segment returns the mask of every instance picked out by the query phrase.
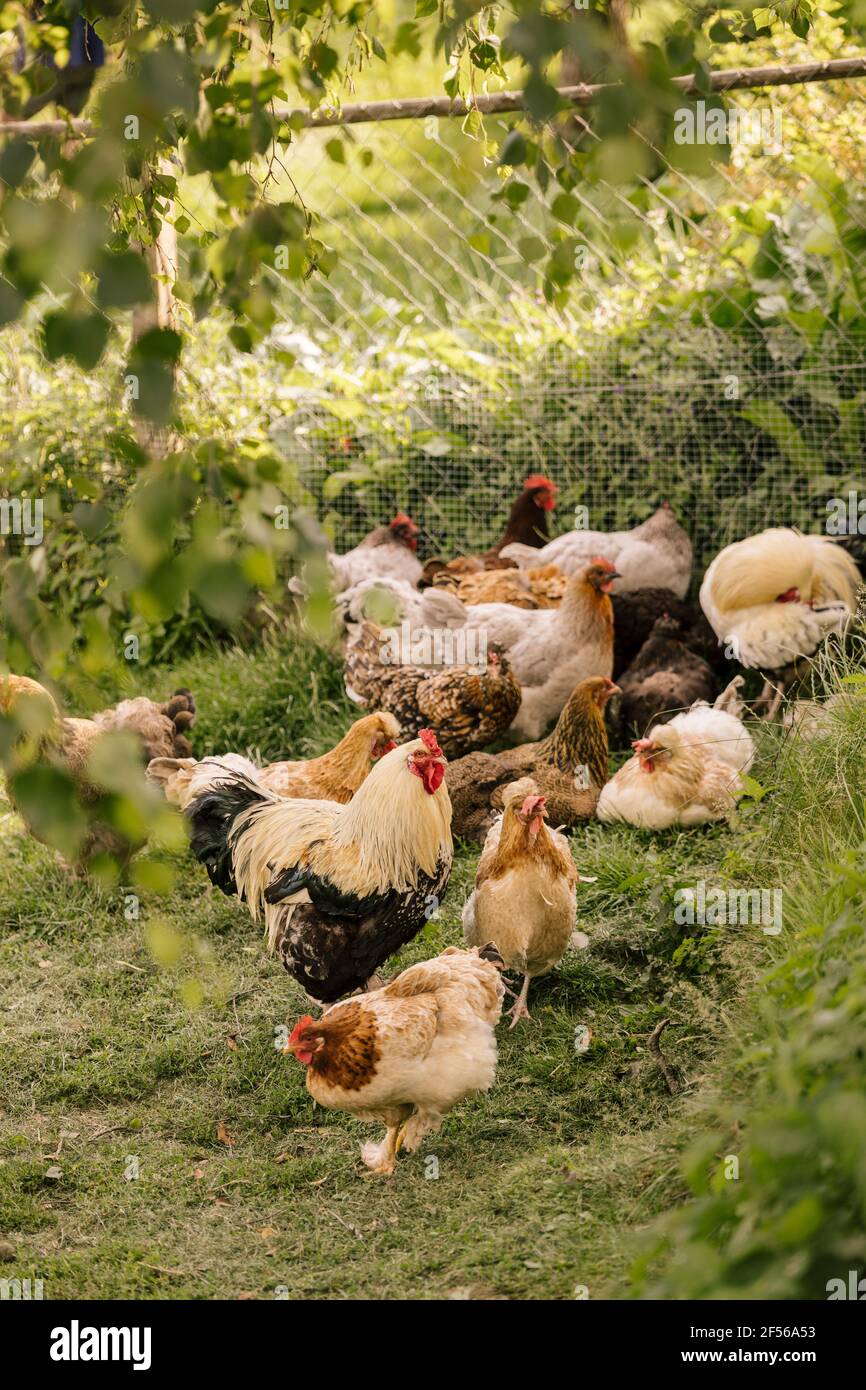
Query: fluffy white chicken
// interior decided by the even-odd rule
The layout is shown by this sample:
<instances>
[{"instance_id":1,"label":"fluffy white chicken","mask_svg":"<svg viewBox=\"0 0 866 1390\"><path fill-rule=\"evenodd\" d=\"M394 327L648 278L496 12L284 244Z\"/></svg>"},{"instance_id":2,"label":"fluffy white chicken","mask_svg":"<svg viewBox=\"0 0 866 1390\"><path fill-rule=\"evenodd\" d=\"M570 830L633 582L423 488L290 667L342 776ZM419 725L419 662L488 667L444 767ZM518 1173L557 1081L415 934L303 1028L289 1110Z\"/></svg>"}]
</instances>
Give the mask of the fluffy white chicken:
<instances>
[{"instance_id":1,"label":"fluffy white chicken","mask_svg":"<svg viewBox=\"0 0 866 1390\"><path fill-rule=\"evenodd\" d=\"M745 667L772 674L775 685L767 678L760 699L768 706L767 715L771 718L777 711L790 674L785 671L800 659L812 657L829 633L843 633L856 608L860 576L854 559L829 536L805 536L791 528L773 528L727 547L713 560L705 575L700 592L700 603L719 640L732 648L732 656Z\"/></svg>"},{"instance_id":2,"label":"fluffy white chicken","mask_svg":"<svg viewBox=\"0 0 866 1390\"><path fill-rule=\"evenodd\" d=\"M703 700L666 723L654 726L646 737L632 742L635 754L602 789L595 813L602 822L624 822L644 829L664 829L675 825L692 826L725 818L735 806L740 790L740 775L749 771L754 758L754 742L740 719L743 707L739 694L744 678L737 676L711 707Z\"/></svg>"},{"instance_id":3,"label":"fluffy white chicken","mask_svg":"<svg viewBox=\"0 0 866 1390\"><path fill-rule=\"evenodd\" d=\"M489 1089L495 1078L497 1051L494 1029L500 1017L503 987L498 967L479 952L449 947L437 958L411 966L383 987L331 1007L317 1023L308 1015L298 1021L284 1049L306 1067L307 1092L322 1106L345 1110L366 1121L386 1124L386 1134L381 1144L367 1143L362 1148L362 1159L374 1173L391 1176L401 1147L413 1153L426 1135L438 1129L445 1114L466 1096Z\"/></svg>"},{"instance_id":4,"label":"fluffy white chicken","mask_svg":"<svg viewBox=\"0 0 866 1390\"><path fill-rule=\"evenodd\" d=\"M461 601L447 590L436 588L419 590L407 581L389 576L380 576L365 579L338 594L335 601L338 612L347 625L358 625L367 619L384 628L397 627L404 621L408 622L411 630L417 627L457 628L465 625L466 609Z\"/></svg>"},{"instance_id":5,"label":"fluffy white chicken","mask_svg":"<svg viewBox=\"0 0 866 1390\"><path fill-rule=\"evenodd\" d=\"M693 553L690 539L678 522L669 503L665 502L651 517L630 530L607 533L578 529L565 533L538 549L512 543L502 549L501 558L513 560L521 569L554 563L562 574L574 575L595 555L603 554L615 564L620 576L618 592L629 592L650 587L665 588L684 599L690 583Z\"/></svg>"},{"instance_id":6,"label":"fluffy white chicken","mask_svg":"<svg viewBox=\"0 0 866 1390\"><path fill-rule=\"evenodd\" d=\"M477 870L476 887L464 906L462 917L465 938L468 945L494 944L506 965L524 974L522 989L511 1011L511 1029L523 1017L529 1018L527 999L531 978L550 972L561 959L571 941L576 915L575 886L578 876L566 838L546 826L546 799L532 778L522 778L504 789L504 810L488 832Z\"/></svg>"},{"instance_id":7,"label":"fluffy white chicken","mask_svg":"<svg viewBox=\"0 0 866 1390\"><path fill-rule=\"evenodd\" d=\"M389 525L379 527L370 532L359 545L342 555L329 552L328 560L335 592L341 592L369 578L388 576L416 586L423 568L416 554L419 527L403 512L396 515Z\"/></svg>"}]
</instances>

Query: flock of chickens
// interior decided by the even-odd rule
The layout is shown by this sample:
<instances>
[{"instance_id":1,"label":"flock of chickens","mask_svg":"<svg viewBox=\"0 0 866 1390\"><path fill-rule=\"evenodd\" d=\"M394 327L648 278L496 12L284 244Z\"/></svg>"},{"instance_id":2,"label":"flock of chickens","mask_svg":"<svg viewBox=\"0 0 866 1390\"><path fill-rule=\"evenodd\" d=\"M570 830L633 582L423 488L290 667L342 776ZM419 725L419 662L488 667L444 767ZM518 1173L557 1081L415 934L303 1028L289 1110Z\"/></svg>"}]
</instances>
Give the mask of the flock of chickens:
<instances>
[{"instance_id":1,"label":"flock of chickens","mask_svg":"<svg viewBox=\"0 0 866 1390\"><path fill-rule=\"evenodd\" d=\"M185 689L161 706L132 700L89 721L62 719L50 694L25 677L0 678L0 713L41 700L40 753L76 771L86 800L86 750L102 728L126 727L139 734L149 778L188 819L192 849L215 885L243 902L292 976L325 1011L298 1021L285 1048L306 1068L307 1088L316 1101L386 1125L385 1139L362 1150L371 1170L390 1175L401 1147L413 1151L460 1099L492 1085L496 1066L495 1032L506 991L514 994L510 1026L525 1018L531 980L554 969L568 949L586 944L576 927L577 869L564 831L592 817L654 830L720 820L732 810L755 752L743 719L741 668L764 673L766 716L775 715L787 682L831 632L842 634L856 610L859 573L852 557L830 539L777 528L729 546L712 561L700 588L700 609L686 600L692 569L692 546L667 503L632 531L605 534L578 529L549 541L546 524L558 491L549 479L532 474L515 501L500 543L484 554L419 562L415 524L402 513L346 555L330 557L336 605L346 625L345 676L349 697L369 709L331 751L316 759L258 766L236 753L194 761L187 742L196 704ZM376 972L436 914L449 883L454 835L483 843L474 890L462 910L466 950L453 947L382 984ZM484 662L463 666L396 660L386 636L398 625L413 651L432 650L437 633L474 631L483 637ZM636 733L632 757L609 778L607 726ZM524 977L513 992L506 971Z\"/></svg>"}]
</instances>

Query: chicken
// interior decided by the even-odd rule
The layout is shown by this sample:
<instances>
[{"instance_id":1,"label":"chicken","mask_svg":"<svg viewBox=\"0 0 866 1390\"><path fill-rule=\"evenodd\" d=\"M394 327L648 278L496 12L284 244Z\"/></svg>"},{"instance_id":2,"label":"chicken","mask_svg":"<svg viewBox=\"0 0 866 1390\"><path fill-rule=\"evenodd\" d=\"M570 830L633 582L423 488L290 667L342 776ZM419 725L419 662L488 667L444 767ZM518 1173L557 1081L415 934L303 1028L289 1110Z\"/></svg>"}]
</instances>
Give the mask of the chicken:
<instances>
[{"instance_id":1,"label":"chicken","mask_svg":"<svg viewBox=\"0 0 866 1390\"><path fill-rule=\"evenodd\" d=\"M99 804L107 794L105 789L91 763L103 736L123 732L134 735L140 749L142 768L149 759L167 754L190 753L187 735L195 720L195 701L190 691L182 687L162 705L143 697L124 700L87 718L62 717L53 696L42 686L29 678L12 674L0 677L0 714L11 716L19 730L11 763L12 774L31 764L54 767L73 781L76 800L88 815L88 826L76 850L76 864L86 867L99 855L108 854L124 862L139 844L119 827L99 818ZM44 838L31 823L29 828L36 838ZM14 800L14 774L9 787Z\"/></svg>"},{"instance_id":2,"label":"chicken","mask_svg":"<svg viewBox=\"0 0 866 1390\"><path fill-rule=\"evenodd\" d=\"M643 733L659 715L688 709L698 701L712 701L718 693L718 685L710 667L679 640L681 625L666 614L656 620L651 633L627 671L620 677L619 728L624 731L635 729Z\"/></svg>"},{"instance_id":3,"label":"chicken","mask_svg":"<svg viewBox=\"0 0 866 1390\"><path fill-rule=\"evenodd\" d=\"M561 603L568 579L552 565L526 569L493 569L462 575L446 570L435 575L433 588L452 592L467 606L490 602L501 602L528 609L557 607Z\"/></svg>"},{"instance_id":4,"label":"chicken","mask_svg":"<svg viewBox=\"0 0 866 1390\"><path fill-rule=\"evenodd\" d=\"M508 603L518 608L535 609L540 606L532 592L528 577L517 568L484 570L476 573L461 574L445 569L434 576L433 589L424 592L451 592L466 606L490 602Z\"/></svg>"},{"instance_id":5,"label":"chicken","mask_svg":"<svg viewBox=\"0 0 866 1390\"><path fill-rule=\"evenodd\" d=\"M612 594L614 618L614 679L618 679L633 663L643 645L649 637L658 618L665 616L675 620L680 626L678 638L687 649L703 659L724 686L732 676L731 663L699 605L695 602L678 598L671 590L650 587L627 593Z\"/></svg>"},{"instance_id":6,"label":"chicken","mask_svg":"<svg viewBox=\"0 0 866 1390\"><path fill-rule=\"evenodd\" d=\"M377 577L392 577L416 586L423 569L416 553L419 528L406 514L401 512L386 526L381 526L370 532L358 546L342 555L328 553L328 561L335 592L340 593L366 579Z\"/></svg>"},{"instance_id":7,"label":"chicken","mask_svg":"<svg viewBox=\"0 0 866 1390\"><path fill-rule=\"evenodd\" d=\"M618 573L609 561L599 556L569 580L561 606L552 610L522 611L505 604L482 604L468 609L464 632L481 631L506 652L514 675L521 688L522 700L510 727L514 735L528 741L537 739L559 714L578 681L591 675L611 676L613 660L613 617L610 594Z\"/></svg>"},{"instance_id":8,"label":"chicken","mask_svg":"<svg viewBox=\"0 0 866 1390\"><path fill-rule=\"evenodd\" d=\"M433 583L436 575L445 572L462 575L505 567L512 567L513 563L500 560L500 552L507 544L518 543L529 550L544 546L548 536L547 513L555 509L558 490L556 484L542 474L531 474L525 480L522 491L513 504L502 536L499 541L484 554L457 557L447 563L439 558L429 560L425 566L420 582L422 586Z\"/></svg>"},{"instance_id":9,"label":"chicken","mask_svg":"<svg viewBox=\"0 0 866 1390\"><path fill-rule=\"evenodd\" d=\"M861 721L866 713L866 691L861 684L833 692L824 702L810 699L794 700L783 713L782 725L805 742L839 735L848 719Z\"/></svg>"},{"instance_id":10,"label":"chicken","mask_svg":"<svg viewBox=\"0 0 866 1390\"><path fill-rule=\"evenodd\" d=\"M446 756L457 756L490 743L507 729L520 705L521 693L507 660L494 645L489 648L482 666L452 665L398 665L388 660L390 649L380 628L365 622L358 634L347 646L345 677L347 694L354 701L392 712L405 736L417 734L421 726L434 724Z\"/></svg>"},{"instance_id":11,"label":"chicken","mask_svg":"<svg viewBox=\"0 0 866 1390\"><path fill-rule=\"evenodd\" d=\"M766 679L760 698L770 719L776 714L785 688L796 673L798 659L812 657L830 633L842 634L856 610L860 575L854 559L829 536L805 536L790 528L772 528L726 547L710 564L700 589L700 602L715 633L744 667L761 671Z\"/></svg>"},{"instance_id":12,"label":"chicken","mask_svg":"<svg viewBox=\"0 0 866 1390\"><path fill-rule=\"evenodd\" d=\"M522 1017L530 1018L526 1003L531 979L552 970L565 953L575 927L577 871L565 837L546 826L546 801L531 778L522 778L505 788L503 814L489 831L477 869L475 888L463 908L464 937L469 946L489 942L495 946L506 965L524 974L523 986L510 1014L512 1029Z\"/></svg>"},{"instance_id":13,"label":"chicken","mask_svg":"<svg viewBox=\"0 0 866 1390\"><path fill-rule=\"evenodd\" d=\"M740 791L740 775L749 771L754 757L754 742L739 718L743 707L738 693L744 678L737 676L711 707L703 701L666 723L655 725L647 736L632 742L636 753L603 788L596 812L602 822L622 821L641 828L664 829L674 825L691 826L725 818L734 807Z\"/></svg>"},{"instance_id":14,"label":"chicken","mask_svg":"<svg viewBox=\"0 0 866 1390\"><path fill-rule=\"evenodd\" d=\"M551 733L544 741L521 745L495 754L475 752L449 763L446 778L453 809L452 830L460 838L470 840L483 839L502 806L503 787L521 776L531 776L546 799L552 824L566 827L592 818L600 791L608 778L608 741L603 709L619 688L607 677L591 677L577 684Z\"/></svg>"},{"instance_id":15,"label":"chicken","mask_svg":"<svg viewBox=\"0 0 866 1390\"><path fill-rule=\"evenodd\" d=\"M382 627L399 626L404 620L412 627L423 626L445 628L461 627L465 621L465 608L449 590L430 588L420 591L407 582L386 576L366 579L337 595L335 602L337 610L351 634L355 625L367 619Z\"/></svg>"},{"instance_id":16,"label":"chicken","mask_svg":"<svg viewBox=\"0 0 866 1390\"><path fill-rule=\"evenodd\" d=\"M687 534L677 521L669 503L665 503L644 522L628 531L606 533L579 529L568 532L543 546L540 550L512 544L503 547L500 558L514 560L520 568L554 563L564 575L572 575L579 571L594 554L602 553L613 561L622 578L620 591L629 592L646 587L669 588L680 598L685 596L690 583L692 566L692 546Z\"/></svg>"},{"instance_id":17,"label":"chicken","mask_svg":"<svg viewBox=\"0 0 866 1390\"><path fill-rule=\"evenodd\" d=\"M333 749L315 759L274 762L260 769L243 756L230 754L197 762L193 759L159 758L152 761L147 768L148 779L162 786L167 800L183 809L226 771L238 771L260 785L283 797L329 800L344 804L350 801L375 762L394 747L399 730L396 719L388 712L376 712L356 721Z\"/></svg>"},{"instance_id":18,"label":"chicken","mask_svg":"<svg viewBox=\"0 0 866 1390\"><path fill-rule=\"evenodd\" d=\"M297 1022L284 1049L305 1066L307 1091L321 1106L345 1110L368 1122L385 1124L387 1132L381 1144L367 1143L362 1148L363 1161L375 1173L391 1176L401 1147L415 1153L424 1137L438 1129L445 1114L468 1095L489 1089L495 1078L497 1055L495 1029L501 1014L503 987L498 967L476 950L464 951L450 946L437 958L411 966L383 987L333 1006L316 1023L308 1014Z\"/></svg>"},{"instance_id":19,"label":"chicken","mask_svg":"<svg viewBox=\"0 0 866 1390\"><path fill-rule=\"evenodd\" d=\"M433 731L424 728L419 738L392 750L379 761L347 805L321 800L284 800L243 775L227 773L186 807L192 849L217 887L245 902L254 921L264 916L270 949L278 952L286 968L311 996L327 1003L364 986L382 963L414 937L437 908L447 884L453 855L450 800L444 783L445 761Z\"/></svg>"}]
</instances>

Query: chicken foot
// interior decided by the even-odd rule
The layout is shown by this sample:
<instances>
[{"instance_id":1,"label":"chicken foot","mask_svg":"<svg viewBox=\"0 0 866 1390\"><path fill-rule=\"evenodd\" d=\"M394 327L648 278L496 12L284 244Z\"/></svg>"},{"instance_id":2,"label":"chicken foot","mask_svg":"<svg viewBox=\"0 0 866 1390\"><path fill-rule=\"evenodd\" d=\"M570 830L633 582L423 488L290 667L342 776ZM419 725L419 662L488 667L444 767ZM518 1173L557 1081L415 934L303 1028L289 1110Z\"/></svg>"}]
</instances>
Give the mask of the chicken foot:
<instances>
[{"instance_id":1,"label":"chicken foot","mask_svg":"<svg viewBox=\"0 0 866 1390\"><path fill-rule=\"evenodd\" d=\"M530 977L527 973L524 978L522 987L513 1007L509 1012L509 1016L511 1019L509 1026L509 1031L513 1030L521 1018L532 1019L527 1007L527 1001L530 982Z\"/></svg>"}]
</instances>

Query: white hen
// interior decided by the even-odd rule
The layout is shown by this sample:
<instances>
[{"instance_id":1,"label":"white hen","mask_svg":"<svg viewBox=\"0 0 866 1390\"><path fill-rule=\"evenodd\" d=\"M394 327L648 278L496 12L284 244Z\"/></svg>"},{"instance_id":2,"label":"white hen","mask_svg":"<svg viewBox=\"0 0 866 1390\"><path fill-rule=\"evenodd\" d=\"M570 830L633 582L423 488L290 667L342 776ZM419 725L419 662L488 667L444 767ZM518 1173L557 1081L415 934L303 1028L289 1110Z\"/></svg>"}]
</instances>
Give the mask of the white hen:
<instances>
[{"instance_id":1,"label":"white hen","mask_svg":"<svg viewBox=\"0 0 866 1390\"><path fill-rule=\"evenodd\" d=\"M574 575L595 555L603 554L614 563L620 576L617 592L629 592L649 587L667 588L683 599L688 589L692 568L692 545L687 534L677 521L669 504L665 502L650 518L630 530L606 533L580 529L567 532L537 549L513 543L501 549L501 558L513 560L521 569L554 563L563 574Z\"/></svg>"},{"instance_id":2,"label":"white hen","mask_svg":"<svg viewBox=\"0 0 866 1390\"><path fill-rule=\"evenodd\" d=\"M644 829L665 829L674 825L691 826L725 818L733 808L740 793L740 777L750 769L754 758L754 742L739 718L743 708L739 693L744 678L737 676L711 707L703 700L666 723L654 726L646 737L633 742L634 755L602 789L596 812L602 822L624 822Z\"/></svg>"},{"instance_id":3,"label":"white hen","mask_svg":"<svg viewBox=\"0 0 866 1390\"><path fill-rule=\"evenodd\" d=\"M388 576L416 585L421 575L422 566L416 555L418 528L406 514L398 513L389 525L376 528L355 548L342 555L328 553L328 559L335 590L340 592L368 578Z\"/></svg>"},{"instance_id":4,"label":"white hen","mask_svg":"<svg viewBox=\"0 0 866 1390\"><path fill-rule=\"evenodd\" d=\"M465 624L467 611L462 602L448 590L433 588L419 590L404 580L386 576L366 578L337 595L336 606L347 626L368 620L383 628L396 627L406 620L412 629L419 627L459 628Z\"/></svg>"},{"instance_id":5,"label":"white hen","mask_svg":"<svg viewBox=\"0 0 866 1390\"><path fill-rule=\"evenodd\" d=\"M812 657L830 632L843 633L856 607L860 574L852 557L828 536L805 536L790 528L773 528L724 548L709 566L700 589L700 603L718 638L732 648L731 655L745 667L776 675L776 696L770 701L770 681L766 682L761 699L769 704L768 715L774 714L781 700L786 676L779 674L802 657Z\"/></svg>"}]
</instances>

